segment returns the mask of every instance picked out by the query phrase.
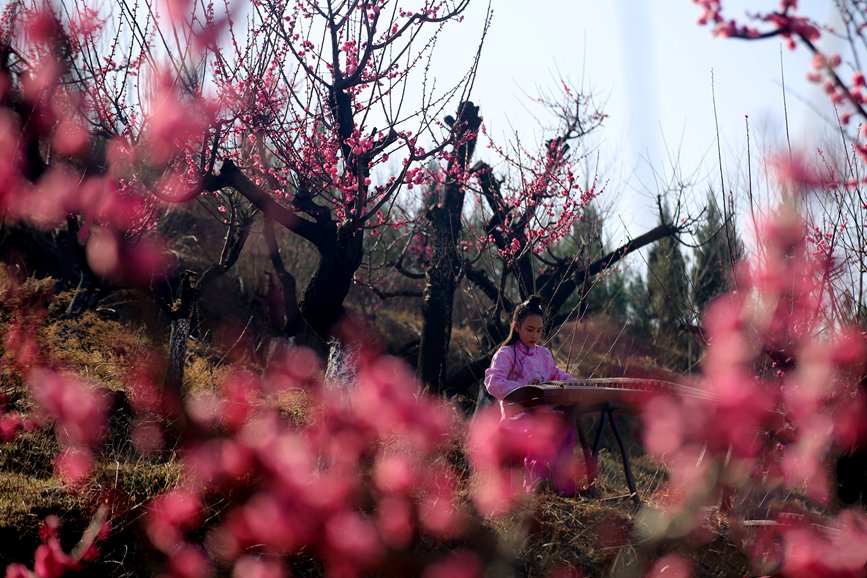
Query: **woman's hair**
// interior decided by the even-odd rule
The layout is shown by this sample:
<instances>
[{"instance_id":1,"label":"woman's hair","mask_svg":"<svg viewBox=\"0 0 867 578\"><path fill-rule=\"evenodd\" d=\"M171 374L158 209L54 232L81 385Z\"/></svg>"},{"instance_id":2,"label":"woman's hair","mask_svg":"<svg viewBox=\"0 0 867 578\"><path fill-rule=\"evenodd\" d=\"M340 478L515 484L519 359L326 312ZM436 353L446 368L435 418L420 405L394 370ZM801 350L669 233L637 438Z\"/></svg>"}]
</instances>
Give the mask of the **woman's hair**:
<instances>
[{"instance_id":1,"label":"woman's hair","mask_svg":"<svg viewBox=\"0 0 867 578\"><path fill-rule=\"evenodd\" d=\"M541 305L541 299L538 295L533 295L516 307L513 313L509 334L501 345L501 347L508 346L513 344L520 338L516 330L516 326L521 324L529 315L538 315L544 319L544 312Z\"/></svg>"}]
</instances>

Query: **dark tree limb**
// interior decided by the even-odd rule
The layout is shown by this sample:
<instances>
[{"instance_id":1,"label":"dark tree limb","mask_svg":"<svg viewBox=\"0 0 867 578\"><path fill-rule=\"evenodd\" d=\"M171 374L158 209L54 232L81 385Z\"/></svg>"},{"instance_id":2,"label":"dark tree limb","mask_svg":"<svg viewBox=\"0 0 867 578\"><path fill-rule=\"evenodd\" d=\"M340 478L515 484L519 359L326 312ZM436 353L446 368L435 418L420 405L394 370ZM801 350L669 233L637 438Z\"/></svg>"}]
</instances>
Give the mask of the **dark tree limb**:
<instances>
[{"instance_id":1,"label":"dark tree limb","mask_svg":"<svg viewBox=\"0 0 867 578\"><path fill-rule=\"evenodd\" d=\"M467 393L473 385L480 383L483 379L486 370L490 365L494 352L492 351L478 357L449 377L444 390L445 394L451 396Z\"/></svg>"},{"instance_id":2,"label":"dark tree limb","mask_svg":"<svg viewBox=\"0 0 867 578\"><path fill-rule=\"evenodd\" d=\"M290 272L286 270L276 241L273 223L265 218L264 227L264 236L273 268L281 285L282 323L278 331L281 336L290 337L297 335L302 327L303 323L297 297L297 285L295 277Z\"/></svg>"},{"instance_id":3,"label":"dark tree limb","mask_svg":"<svg viewBox=\"0 0 867 578\"><path fill-rule=\"evenodd\" d=\"M504 297L494 282L484 270L480 270L473 267L468 264L464 264L463 271L464 276L485 294L491 302L495 303Z\"/></svg>"},{"instance_id":4,"label":"dark tree limb","mask_svg":"<svg viewBox=\"0 0 867 578\"><path fill-rule=\"evenodd\" d=\"M397 298L419 298L423 296L423 292L421 291L406 290L392 291L385 291L376 287L373 285L364 285L382 300Z\"/></svg>"},{"instance_id":5,"label":"dark tree limb","mask_svg":"<svg viewBox=\"0 0 867 578\"><path fill-rule=\"evenodd\" d=\"M393 268L404 277L415 280L421 280L425 278L425 274L423 273L412 271L406 268L402 263L403 259L401 258L396 262L392 263Z\"/></svg>"},{"instance_id":6,"label":"dark tree limb","mask_svg":"<svg viewBox=\"0 0 867 578\"><path fill-rule=\"evenodd\" d=\"M573 292L583 283L616 264L628 255L650 244L667 237L679 234L683 228L670 223L663 223L594 261L585 267L575 269L571 262L542 274L539 285L555 288L548 302L549 310L553 312L559 311L562 306ZM551 327L559 327L566 319L566 315L558 315L552 320Z\"/></svg>"},{"instance_id":7,"label":"dark tree limb","mask_svg":"<svg viewBox=\"0 0 867 578\"><path fill-rule=\"evenodd\" d=\"M443 191L435 193L437 197L429 205L426 216L431 226L433 244L430 262L426 272L422 304L423 323L417 368L417 373L422 382L439 392L444 384L446 362L451 336L454 296L457 289L463 261L458 249L463 229L462 216L469 166L482 120L479 114L479 108L468 100L459 105L456 119L449 117L445 120L452 128L453 155L448 164Z\"/></svg>"},{"instance_id":8,"label":"dark tree limb","mask_svg":"<svg viewBox=\"0 0 867 578\"><path fill-rule=\"evenodd\" d=\"M278 223L282 226L308 240L318 248L323 244L325 232L318 222L309 221L298 216L294 211L279 204L265 191L248 178L234 163L230 158L223 161L220 174L205 180L203 187L207 190L217 190L227 187L231 187L247 199L263 212L266 218Z\"/></svg>"}]
</instances>

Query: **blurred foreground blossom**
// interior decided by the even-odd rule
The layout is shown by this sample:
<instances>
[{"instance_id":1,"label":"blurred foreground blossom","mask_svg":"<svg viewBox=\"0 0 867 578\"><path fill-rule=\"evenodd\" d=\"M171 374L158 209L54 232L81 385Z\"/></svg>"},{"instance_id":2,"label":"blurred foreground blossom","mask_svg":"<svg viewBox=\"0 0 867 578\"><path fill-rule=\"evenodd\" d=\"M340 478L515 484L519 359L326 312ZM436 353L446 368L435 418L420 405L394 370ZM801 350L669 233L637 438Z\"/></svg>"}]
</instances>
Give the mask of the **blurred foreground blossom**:
<instances>
[{"instance_id":1,"label":"blurred foreground blossom","mask_svg":"<svg viewBox=\"0 0 867 578\"><path fill-rule=\"evenodd\" d=\"M441 400L423 395L411 370L400 360L372 352L359 354L351 389L325 388L319 359L302 348L289 349L261 377L244 371L228 372L215 393L192 396L185 407L198 433L188 440L180 454L185 483L150 503L146 529L153 545L165 555L168 575L181 576L194 568L232 567L235 575L248 571L267 576L281 576L284 570L273 560L310 553L320 560L329 576L360 576L391 563L388 557L411 548L421 536L442 540L456 539L471 529L468 506L461 497L460 474L446 456L463 434L454 408ZM292 423L274 404L278 397L303 392L306 418L303 424ZM205 515L217 502L221 505L218 516ZM458 559L438 562L444 569ZM417 561L416 573L428 563Z\"/></svg>"},{"instance_id":2,"label":"blurred foreground blossom","mask_svg":"<svg viewBox=\"0 0 867 578\"><path fill-rule=\"evenodd\" d=\"M823 512L831 500L830 462L837 453L866 442L862 430L852 426L863 416L864 398L857 381L866 373L864 336L851 329L825 323L821 313L833 291L825 274L828 264L812 253L806 239L806 225L789 206L784 206L764 227L762 258L741 265L738 291L720 298L703 315L709 343L703 365L702 386L713 395L714 401L658 397L645 412L644 446L669 467L669 481L658 493L659 512L645 511L654 541L701 531L701 508L718 505L736 515L731 523L744 525L745 544L749 543L757 569L762 567L760 560L776 559L786 576L862 576L867 558L867 549L848 546L856 541L867 544L867 519L862 511L844 510L828 521ZM795 492L804 499L798 505L783 497Z\"/></svg>"}]
</instances>

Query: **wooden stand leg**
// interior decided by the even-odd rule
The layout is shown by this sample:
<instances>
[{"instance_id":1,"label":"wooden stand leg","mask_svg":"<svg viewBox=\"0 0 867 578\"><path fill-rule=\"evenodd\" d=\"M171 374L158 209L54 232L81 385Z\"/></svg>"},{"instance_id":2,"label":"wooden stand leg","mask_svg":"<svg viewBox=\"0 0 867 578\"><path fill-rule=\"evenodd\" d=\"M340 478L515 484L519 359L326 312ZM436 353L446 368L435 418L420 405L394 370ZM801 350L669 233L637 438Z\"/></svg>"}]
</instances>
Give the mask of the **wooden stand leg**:
<instances>
[{"instance_id":1,"label":"wooden stand leg","mask_svg":"<svg viewBox=\"0 0 867 578\"><path fill-rule=\"evenodd\" d=\"M595 489L595 485L597 477L598 468L595 454L588 445L587 437L580 422L580 416L576 415L574 418L574 422L584 457L587 470L587 490L592 493Z\"/></svg>"},{"instance_id":2,"label":"wooden stand leg","mask_svg":"<svg viewBox=\"0 0 867 578\"><path fill-rule=\"evenodd\" d=\"M638 494L628 455L616 425L613 414L610 410L603 412L610 415L608 416L611 428L617 442L622 457L622 461L628 487L631 493L633 500L640 504L641 500Z\"/></svg>"},{"instance_id":3,"label":"wooden stand leg","mask_svg":"<svg viewBox=\"0 0 867 578\"><path fill-rule=\"evenodd\" d=\"M602 437L608 417L609 411L605 410L600 412L599 417L599 422L597 427L592 451L594 456L598 456Z\"/></svg>"}]
</instances>

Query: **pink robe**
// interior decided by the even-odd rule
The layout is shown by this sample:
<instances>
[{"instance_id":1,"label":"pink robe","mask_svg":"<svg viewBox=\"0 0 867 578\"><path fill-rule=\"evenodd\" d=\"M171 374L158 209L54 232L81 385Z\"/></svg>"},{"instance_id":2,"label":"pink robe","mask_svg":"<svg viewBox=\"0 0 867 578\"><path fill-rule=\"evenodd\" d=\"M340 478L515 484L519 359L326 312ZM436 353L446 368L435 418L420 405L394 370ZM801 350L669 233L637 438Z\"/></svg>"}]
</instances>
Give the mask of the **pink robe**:
<instances>
[{"instance_id":1,"label":"pink robe","mask_svg":"<svg viewBox=\"0 0 867 578\"><path fill-rule=\"evenodd\" d=\"M526 435L525 420L531 417L517 407L507 412L502 399L514 390L535 380L540 382L568 380L575 380L573 376L558 367L551 353L547 348L539 346L529 349L518 340L515 344L500 348L493 357L490 367L486 370L484 383L489 393L500 401L503 419L509 419L516 429ZM541 480L551 480L557 490L567 495L572 495L577 489L577 480L575 464L575 450L577 442L574 429L567 426L562 429L559 436L551 441L557 449L558 456L553 463L540 463L532 459L525 459L526 472L524 482L524 489L530 493ZM554 407L549 411L557 411Z\"/></svg>"},{"instance_id":2,"label":"pink robe","mask_svg":"<svg viewBox=\"0 0 867 578\"><path fill-rule=\"evenodd\" d=\"M484 384L491 395L500 400L519 387L526 385L536 378L539 382L569 380L575 380L573 376L558 367L550 351L542 346L536 346L531 350L518 341L512 345L502 347L495 353L490 366L485 373Z\"/></svg>"}]
</instances>

